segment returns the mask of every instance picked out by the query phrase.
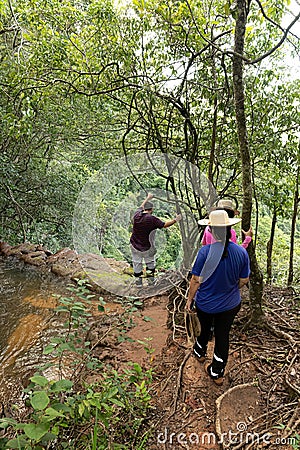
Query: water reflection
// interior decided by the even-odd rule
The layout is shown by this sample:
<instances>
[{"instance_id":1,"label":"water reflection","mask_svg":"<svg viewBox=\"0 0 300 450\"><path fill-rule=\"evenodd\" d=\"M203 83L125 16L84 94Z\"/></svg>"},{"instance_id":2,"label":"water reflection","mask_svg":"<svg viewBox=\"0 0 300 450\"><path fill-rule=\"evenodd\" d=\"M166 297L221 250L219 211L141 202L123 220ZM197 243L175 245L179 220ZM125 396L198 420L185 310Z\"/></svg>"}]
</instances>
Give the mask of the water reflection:
<instances>
[{"instance_id":1,"label":"water reflection","mask_svg":"<svg viewBox=\"0 0 300 450\"><path fill-rule=\"evenodd\" d=\"M8 387L11 389L12 378L16 384L35 370L36 365L40 360L42 353L42 349L48 334L47 326L51 317L53 317L53 309L56 305L56 300L53 294L63 295L67 293L65 280L61 280L47 273L43 273L36 268L22 263L14 259L0 257L0 363L1 371L0 402ZM57 331L53 330L53 322L51 326L51 333L60 332L61 324L57 322Z\"/></svg>"},{"instance_id":2,"label":"water reflection","mask_svg":"<svg viewBox=\"0 0 300 450\"><path fill-rule=\"evenodd\" d=\"M8 339L8 342L6 348L1 355L1 362L2 370L10 366L15 363L17 357L21 355L25 351L33 345L36 341L40 332L46 327L45 323L41 315L33 314L31 313L20 319L17 327Z\"/></svg>"}]
</instances>

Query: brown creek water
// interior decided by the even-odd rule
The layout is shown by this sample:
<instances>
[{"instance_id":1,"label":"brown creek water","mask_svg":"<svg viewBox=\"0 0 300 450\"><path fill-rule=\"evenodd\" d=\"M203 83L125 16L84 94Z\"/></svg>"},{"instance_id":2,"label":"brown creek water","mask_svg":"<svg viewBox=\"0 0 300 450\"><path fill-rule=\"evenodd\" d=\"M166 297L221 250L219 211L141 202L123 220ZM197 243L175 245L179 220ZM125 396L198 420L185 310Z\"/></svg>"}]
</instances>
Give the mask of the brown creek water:
<instances>
[{"instance_id":1,"label":"brown creek water","mask_svg":"<svg viewBox=\"0 0 300 450\"><path fill-rule=\"evenodd\" d=\"M75 296L67 288L69 283L67 278L61 278L49 273L45 273L33 266L24 263L12 257L5 258L0 256L0 416L10 414L6 409L10 403L17 404L19 409L22 409L22 389L28 384L28 380L42 365L51 364L47 369L43 368L42 373L49 379L58 379L61 375L69 377L72 364L67 355L63 365L63 372L59 372L57 361L50 355L44 355L43 350L53 337L63 338L66 334L64 326L65 318L54 311L57 304L56 294L69 297ZM167 333L166 325L167 321L167 310L168 296L163 296L158 298L154 297L145 302L143 310L133 314L132 319L135 325L128 335L133 339L143 340L145 337L151 339L151 346L154 352L154 357L159 353L165 344ZM131 361L141 362L149 357L145 351L143 344L126 341L120 344L120 349L124 356L124 363ZM98 311L97 302L93 302L91 306L92 320L99 321L98 317L104 314L122 314L124 310L123 304L110 298L105 298L105 313Z\"/></svg>"},{"instance_id":2,"label":"brown creek water","mask_svg":"<svg viewBox=\"0 0 300 450\"><path fill-rule=\"evenodd\" d=\"M12 396L19 391L27 378L36 371L37 365L43 361L43 347L50 340L51 336L64 333L61 321L55 319L54 310L56 303L55 295L70 295L66 288L67 282L51 275L42 273L32 266L23 264L14 259L0 257L0 403L6 403L7 397Z\"/></svg>"}]
</instances>

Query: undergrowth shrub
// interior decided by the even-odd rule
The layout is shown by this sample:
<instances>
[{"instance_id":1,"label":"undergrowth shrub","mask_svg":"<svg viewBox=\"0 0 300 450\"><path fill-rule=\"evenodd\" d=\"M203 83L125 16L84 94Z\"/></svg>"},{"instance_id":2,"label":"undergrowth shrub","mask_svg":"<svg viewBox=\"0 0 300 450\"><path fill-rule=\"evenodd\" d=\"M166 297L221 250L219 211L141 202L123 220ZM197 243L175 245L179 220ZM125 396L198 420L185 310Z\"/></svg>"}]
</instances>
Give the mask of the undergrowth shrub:
<instances>
[{"instance_id":1,"label":"undergrowth shrub","mask_svg":"<svg viewBox=\"0 0 300 450\"><path fill-rule=\"evenodd\" d=\"M49 449L87 450L116 449L145 449L150 432L145 425L150 406L150 387L152 379L152 370L144 371L138 363L129 363L125 368L118 370L106 366L92 355L89 343L84 338L89 327L91 295L84 281L78 281L78 286L69 289L75 294L71 297L60 297L56 312L64 315L66 332L63 337L57 336L44 348L44 354L51 356L51 360L38 368L24 392L26 414L20 421L18 417L7 417L0 419L1 434L0 449L38 450ZM58 380L51 380L42 374L46 367L57 365L60 376ZM66 354L73 359L71 376L63 379L64 358ZM88 384L80 374L86 373L90 367L97 380ZM103 299L99 298L98 309L103 311Z\"/></svg>"}]
</instances>

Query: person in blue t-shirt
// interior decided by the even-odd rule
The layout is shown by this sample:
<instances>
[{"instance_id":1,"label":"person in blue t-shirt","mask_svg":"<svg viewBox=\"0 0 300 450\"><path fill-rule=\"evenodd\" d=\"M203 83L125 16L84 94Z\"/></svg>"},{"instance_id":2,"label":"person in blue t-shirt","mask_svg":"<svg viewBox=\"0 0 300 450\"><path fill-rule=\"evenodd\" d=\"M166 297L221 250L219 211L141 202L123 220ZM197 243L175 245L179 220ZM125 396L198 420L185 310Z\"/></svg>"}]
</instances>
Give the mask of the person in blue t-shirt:
<instances>
[{"instance_id":1,"label":"person in blue t-shirt","mask_svg":"<svg viewBox=\"0 0 300 450\"><path fill-rule=\"evenodd\" d=\"M199 225L209 225L216 242L202 247L199 251L192 269L192 277L190 282L186 309L191 312L194 296L197 314L201 325L201 333L196 340L193 351L202 363L205 359L211 326L214 320L215 337L214 354L211 363L205 362L205 370L217 385L222 385L224 378L224 374L229 352L229 334L233 321L241 306L240 288L249 282L250 268L249 258L246 249L230 241L231 233L231 226L237 224L242 219L234 218L229 218L227 212L223 210L215 210L210 213L209 218L199 221Z\"/></svg>"}]
</instances>

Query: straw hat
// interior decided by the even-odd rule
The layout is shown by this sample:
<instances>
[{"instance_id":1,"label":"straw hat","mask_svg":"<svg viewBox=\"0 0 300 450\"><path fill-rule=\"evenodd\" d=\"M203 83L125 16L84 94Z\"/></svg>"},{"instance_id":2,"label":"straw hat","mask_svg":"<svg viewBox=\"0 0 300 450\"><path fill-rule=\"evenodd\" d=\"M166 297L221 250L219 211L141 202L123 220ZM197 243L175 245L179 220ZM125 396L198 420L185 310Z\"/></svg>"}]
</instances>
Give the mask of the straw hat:
<instances>
[{"instance_id":1,"label":"straw hat","mask_svg":"<svg viewBox=\"0 0 300 450\"><path fill-rule=\"evenodd\" d=\"M218 201L217 206L218 208L222 208L232 210L234 211L234 208L231 200L223 199Z\"/></svg>"},{"instance_id":2,"label":"straw hat","mask_svg":"<svg viewBox=\"0 0 300 450\"><path fill-rule=\"evenodd\" d=\"M235 225L241 221L241 218L229 218L227 212L224 210L214 210L216 211L212 211L209 215L209 219L203 219L198 221L198 224L206 226L209 225L213 227L222 227Z\"/></svg>"}]
</instances>

